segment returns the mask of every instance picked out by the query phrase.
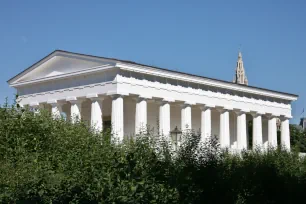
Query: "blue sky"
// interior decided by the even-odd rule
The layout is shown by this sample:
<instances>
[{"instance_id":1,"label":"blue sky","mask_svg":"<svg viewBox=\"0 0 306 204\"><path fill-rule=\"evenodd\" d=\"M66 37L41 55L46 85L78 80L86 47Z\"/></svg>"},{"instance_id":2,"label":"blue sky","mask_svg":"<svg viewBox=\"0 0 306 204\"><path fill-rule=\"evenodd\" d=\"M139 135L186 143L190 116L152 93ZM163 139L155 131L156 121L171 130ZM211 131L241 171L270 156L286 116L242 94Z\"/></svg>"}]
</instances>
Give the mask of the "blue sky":
<instances>
[{"instance_id":1,"label":"blue sky","mask_svg":"<svg viewBox=\"0 0 306 204\"><path fill-rule=\"evenodd\" d=\"M241 44L244 63L250 85L297 94L301 97L293 105L293 124L298 122L302 111L306 106L306 1L300 0L285 1L279 0L235 1L169 1L115 1L76 1L22 1L0 0L0 7L0 104L6 96L12 101L15 91L5 82L10 78L56 49L60 49L101 56L131 60L137 62L230 81L233 79L239 45Z\"/></svg>"}]
</instances>

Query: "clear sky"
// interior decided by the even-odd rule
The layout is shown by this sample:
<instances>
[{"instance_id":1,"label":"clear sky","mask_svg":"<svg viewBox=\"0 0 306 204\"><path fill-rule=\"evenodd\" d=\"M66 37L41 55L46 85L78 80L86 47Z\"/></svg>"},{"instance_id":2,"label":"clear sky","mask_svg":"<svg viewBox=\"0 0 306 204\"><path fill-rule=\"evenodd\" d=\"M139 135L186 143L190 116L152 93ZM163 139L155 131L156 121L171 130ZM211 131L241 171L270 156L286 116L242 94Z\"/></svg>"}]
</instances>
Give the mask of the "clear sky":
<instances>
[{"instance_id":1,"label":"clear sky","mask_svg":"<svg viewBox=\"0 0 306 204\"><path fill-rule=\"evenodd\" d=\"M22 1L0 0L0 103L3 103L5 97L14 98L14 89L9 87L6 81L56 49L60 49L94 55L124 59L224 80L232 81L240 43L241 44L244 63L250 85L297 94L301 97L293 104L293 123L298 123L302 111L306 106L306 0L275 0L239 1L233 0L215 1L172 1L168 0L140 1L104 1L100 0L92 1L55 1Z\"/></svg>"}]
</instances>

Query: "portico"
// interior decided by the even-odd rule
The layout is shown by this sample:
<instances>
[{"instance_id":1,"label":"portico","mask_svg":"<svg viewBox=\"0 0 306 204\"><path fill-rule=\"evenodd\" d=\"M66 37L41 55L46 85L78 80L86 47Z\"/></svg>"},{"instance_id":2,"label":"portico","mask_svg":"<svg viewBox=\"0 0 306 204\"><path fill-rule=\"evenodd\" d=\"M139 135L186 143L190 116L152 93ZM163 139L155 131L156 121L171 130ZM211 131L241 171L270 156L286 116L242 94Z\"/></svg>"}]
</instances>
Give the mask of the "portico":
<instances>
[{"instance_id":1,"label":"portico","mask_svg":"<svg viewBox=\"0 0 306 204\"><path fill-rule=\"evenodd\" d=\"M17 76L8 81L11 86L17 89L19 103L24 106L43 107L50 110L55 119L64 113L72 123L82 119L98 131L103 130L103 124L110 124L115 137L119 141L139 133L147 128L169 138L170 131L177 127L183 131L193 130L200 133L202 141L212 136L216 136L219 140L221 146L239 150L250 148L273 146L277 146L277 137L276 118L281 119L281 144L290 150L289 120L291 116L291 102L297 99L296 95L222 81L139 64L127 61L105 58L62 51L55 51ZM252 147L248 146L248 122L253 123L252 137Z\"/></svg>"}]
</instances>

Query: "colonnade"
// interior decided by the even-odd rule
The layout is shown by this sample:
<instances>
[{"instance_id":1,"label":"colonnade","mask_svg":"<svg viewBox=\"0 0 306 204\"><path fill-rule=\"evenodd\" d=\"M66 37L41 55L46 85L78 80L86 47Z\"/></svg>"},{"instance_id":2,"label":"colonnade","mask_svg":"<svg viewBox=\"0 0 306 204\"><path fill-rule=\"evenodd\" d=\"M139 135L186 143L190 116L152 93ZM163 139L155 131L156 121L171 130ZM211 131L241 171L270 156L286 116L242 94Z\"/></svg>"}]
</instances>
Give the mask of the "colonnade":
<instances>
[{"instance_id":1,"label":"colonnade","mask_svg":"<svg viewBox=\"0 0 306 204\"><path fill-rule=\"evenodd\" d=\"M234 111L237 118L237 143L236 148L240 150L247 149L247 125L246 114L252 115L253 119L253 139L252 137L253 148L259 147L263 147L263 137L262 118L265 117L268 119L268 145L272 147L277 147L277 131L276 118L279 117L281 120L281 145L290 150L289 118L281 117L270 114L253 111L234 109L223 107L216 107L215 105L198 105L201 112L201 140L204 141L212 135L212 109L218 110L220 114L219 137L219 141L222 148L230 148L230 119L229 115L230 111ZM112 131L119 141L123 140L124 134L124 112L123 107L124 103L124 95L116 94L111 95L112 103L111 119L112 127ZM99 131L103 129L103 123L102 118L103 114L102 109L104 97L101 97L96 94L88 95L86 98L91 100L91 125ZM171 99L158 100L159 108L159 133L165 136L169 136L170 132L170 103L175 101ZM151 98L143 97L136 97L135 126L135 133L138 134L141 130L147 126L147 101ZM183 132L192 128L192 122L191 107L195 105L191 102L186 102L181 105L181 128ZM71 103L71 120L73 123L80 119L81 119L81 105L84 100L74 97L67 97L66 101ZM54 118L60 117L63 103L52 99L51 101L46 102L52 106L51 111Z\"/></svg>"}]
</instances>

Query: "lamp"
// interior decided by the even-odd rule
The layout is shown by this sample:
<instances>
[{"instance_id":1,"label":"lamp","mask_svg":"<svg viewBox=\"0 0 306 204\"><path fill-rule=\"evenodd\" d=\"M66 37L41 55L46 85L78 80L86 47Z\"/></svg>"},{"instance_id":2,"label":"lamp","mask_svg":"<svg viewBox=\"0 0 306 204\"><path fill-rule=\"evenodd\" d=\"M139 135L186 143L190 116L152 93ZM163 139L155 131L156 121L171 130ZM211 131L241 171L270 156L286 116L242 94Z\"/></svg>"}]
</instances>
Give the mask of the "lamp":
<instances>
[{"instance_id":1,"label":"lamp","mask_svg":"<svg viewBox=\"0 0 306 204\"><path fill-rule=\"evenodd\" d=\"M180 145L181 139L182 131L180 131L177 127L176 125L175 129L170 132L172 140L172 142L174 145L174 149L177 150L179 145Z\"/></svg>"}]
</instances>

